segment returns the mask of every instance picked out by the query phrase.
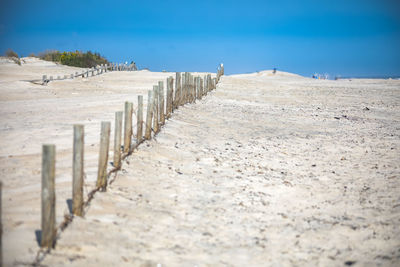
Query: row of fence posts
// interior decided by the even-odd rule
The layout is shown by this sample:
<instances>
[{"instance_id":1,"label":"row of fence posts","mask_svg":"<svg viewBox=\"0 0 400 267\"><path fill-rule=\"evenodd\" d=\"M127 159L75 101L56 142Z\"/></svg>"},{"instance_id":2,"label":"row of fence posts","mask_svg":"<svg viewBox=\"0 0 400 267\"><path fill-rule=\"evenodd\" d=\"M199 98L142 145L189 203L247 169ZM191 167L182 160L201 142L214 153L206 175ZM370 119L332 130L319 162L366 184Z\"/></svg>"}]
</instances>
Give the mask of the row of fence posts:
<instances>
[{"instance_id":1,"label":"row of fence posts","mask_svg":"<svg viewBox=\"0 0 400 267\"><path fill-rule=\"evenodd\" d=\"M100 146L96 187L87 197L98 191L106 191L109 175L121 168L121 161L130 154L145 140L150 140L152 136L158 134L166 119L170 118L175 109L188 103L192 103L200 99L212 90L216 89L216 85L224 73L224 68L221 63L215 78L211 78L211 74L195 77L190 73L176 73L174 89L174 80L172 76L166 79L166 99L164 92L164 82L160 81L153 89L148 91L148 98L145 127L143 129L143 95L138 95L137 123L136 142L132 145L132 123L133 103L125 101L124 112L118 110L115 114L115 125L113 169L107 173L111 122L101 121ZM41 247L48 248L54 247L57 235L55 207L55 175L56 147L52 144L45 144L42 148L42 168L41 219ZM73 134L72 209L72 216L83 216L85 203L83 196L84 160L84 125L73 125ZM123 151L121 151L122 120L124 119L123 140Z\"/></svg>"},{"instance_id":2,"label":"row of fence posts","mask_svg":"<svg viewBox=\"0 0 400 267\"><path fill-rule=\"evenodd\" d=\"M73 79L79 77L85 78L91 77L105 73L111 71L133 71L137 70L136 64L134 62L130 65L126 64L119 64L115 63L109 64L102 64L98 66L85 70L80 71L82 72L75 72L75 74L65 75L63 77L59 76L56 77L58 78L53 78L53 76L46 77L48 76L43 74L42 79L42 85L46 85L50 82L56 80L60 80Z\"/></svg>"}]
</instances>

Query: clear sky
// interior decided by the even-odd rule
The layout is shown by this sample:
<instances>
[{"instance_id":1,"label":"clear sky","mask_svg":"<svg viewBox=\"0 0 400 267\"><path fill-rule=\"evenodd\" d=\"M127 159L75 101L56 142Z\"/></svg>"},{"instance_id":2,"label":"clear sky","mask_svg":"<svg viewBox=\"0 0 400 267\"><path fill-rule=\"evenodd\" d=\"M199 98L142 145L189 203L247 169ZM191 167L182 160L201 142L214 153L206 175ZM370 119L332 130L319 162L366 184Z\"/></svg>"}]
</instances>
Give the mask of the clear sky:
<instances>
[{"instance_id":1,"label":"clear sky","mask_svg":"<svg viewBox=\"0 0 400 267\"><path fill-rule=\"evenodd\" d=\"M173 0L110 1L96 0L11 0L0 0L0 53L10 48L25 56L32 52L36 53L47 49L93 51L99 52L112 62L135 61L139 67L147 67L155 71L165 70L176 71L214 71L218 63L224 62L226 74L252 72L274 68L309 76L315 73L328 73L332 76L400 76L400 0L394 0L248 0L244 1L226 0L195 0L191 1Z\"/></svg>"}]
</instances>

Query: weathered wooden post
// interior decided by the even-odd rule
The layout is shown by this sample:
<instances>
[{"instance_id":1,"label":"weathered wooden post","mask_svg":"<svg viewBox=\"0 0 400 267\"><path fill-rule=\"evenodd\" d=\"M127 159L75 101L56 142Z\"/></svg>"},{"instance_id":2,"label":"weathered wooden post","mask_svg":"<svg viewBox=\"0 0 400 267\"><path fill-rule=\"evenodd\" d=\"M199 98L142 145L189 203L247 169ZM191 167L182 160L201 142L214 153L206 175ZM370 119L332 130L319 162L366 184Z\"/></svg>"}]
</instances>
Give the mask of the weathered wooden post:
<instances>
[{"instance_id":1,"label":"weathered wooden post","mask_svg":"<svg viewBox=\"0 0 400 267\"><path fill-rule=\"evenodd\" d=\"M115 113L115 123L114 142L114 155L113 153L114 158L113 160L114 166L115 168L120 169L121 165L121 141L122 129L123 111L119 111Z\"/></svg>"},{"instance_id":2,"label":"weathered wooden post","mask_svg":"<svg viewBox=\"0 0 400 267\"><path fill-rule=\"evenodd\" d=\"M193 99L193 77L191 73L189 73L188 80L188 102L191 103L192 103Z\"/></svg>"},{"instance_id":3,"label":"weathered wooden post","mask_svg":"<svg viewBox=\"0 0 400 267\"><path fill-rule=\"evenodd\" d=\"M189 97L190 89L190 83L189 85L190 79L190 73L186 72L185 75L185 103L186 105L189 101L190 95Z\"/></svg>"},{"instance_id":4,"label":"weathered wooden post","mask_svg":"<svg viewBox=\"0 0 400 267\"><path fill-rule=\"evenodd\" d=\"M84 165L84 125L74 125L73 128L73 183L72 206L72 212L74 215L81 216L83 215L83 187Z\"/></svg>"},{"instance_id":5,"label":"weathered wooden post","mask_svg":"<svg viewBox=\"0 0 400 267\"><path fill-rule=\"evenodd\" d=\"M159 109L160 119L161 125L164 125L165 123L164 103L165 96L164 95L164 85L163 81L159 81Z\"/></svg>"},{"instance_id":6,"label":"weathered wooden post","mask_svg":"<svg viewBox=\"0 0 400 267\"><path fill-rule=\"evenodd\" d=\"M170 114L171 116L174 109L173 103L174 99L174 80L173 76L170 76Z\"/></svg>"},{"instance_id":7,"label":"weathered wooden post","mask_svg":"<svg viewBox=\"0 0 400 267\"><path fill-rule=\"evenodd\" d=\"M191 91L191 103L195 103L196 97L196 89L195 78L191 73L190 77Z\"/></svg>"},{"instance_id":8,"label":"weathered wooden post","mask_svg":"<svg viewBox=\"0 0 400 267\"><path fill-rule=\"evenodd\" d=\"M173 102L173 110L174 110L179 107L180 102L181 84L181 74L180 72L176 72L175 87L175 96Z\"/></svg>"},{"instance_id":9,"label":"weathered wooden post","mask_svg":"<svg viewBox=\"0 0 400 267\"><path fill-rule=\"evenodd\" d=\"M138 97L138 104L137 121L137 145L138 145L142 142L143 136L143 97L144 96L140 95Z\"/></svg>"},{"instance_id":10,"label":"weathered wooden post","mask_svg":"<svg viewBox=\"0 0 400 267\"><path fill-rule=\"evenodd\" d=\"M217 89L216 88L216 84L217 84L216 78L213 78L212 80L213 90Z\"/></svg>"},{"instance_id":11,"label":"weathered wooden post","mask_svg":"<svg viewBox=\"0 0 400 267\"><path fill-rule=\"evenodd\" d=\"M2 234L3 230L2 223L2 183L0 180L0 267L4 266L3 265L2 248Z\"/></svg>"},{"instance_id":12,"label":"weathered wooden post","mask_svg":"<svg viewBox=\"0 0 400 267\"><path fill-rule=\"evenodd\" d=\"M41 205L41 247L51 248L54 246L56 234L55 207L55 145L43 145L42 150L42 182Z\"/></svg>"},{"instance_id":13,"label":"weathered wooden post","mask_svg":"<svg viewBox=\"0 0 400 267\"><path fill-rule=\"evenodd\" d=\"M200 76L199 78L198 76L194 78L195 90L195 98L196 100L200 99L200 86L199 82L200 80Z\"/></svg>"},{"instance_id":14,"label":"weathered wooden post","mask_svg":"<svg viewBox=\"0 0 400 267\"><path fill-rule=\"evenodd\" d=\"M109 147L110 129L111 125L110 122L102 121L101 124L100 148L99 154L98 171L96 187L101 191L106 191L107 185L107 169L108 155Z\"/></svg>"},{"instance_id":15,"label":"weathered wooden post","mask_svg":"<svg viewBox=\"0 0 400 267\"><path fill-rule=\"evenodd\" d=\"M159 129L159 98L158 93L159 95L159 90L158 86L153 86L153 110L154 108L153 115L153 129L155 133L158 133Z\"/></svg>"},{"instance_id":16,"label":"weathered wooden post","mask_svg":"<svg viewBox=\"0 0 400 267\"><path fill-rule=\"evenodd\" d=\"M203 78L199 77L199 99L202 99L203 95Z\"/></svg>"},{"instance_id":17,"label":"weathered wooden post","mask_svg":"<svg viewBox=\"0 0 400 267\"><path fill-rule=\"evenodd\" d=\"M186 102L186 73L182 73L182 77L181 86L182 87L181 92L181 101L180 105L184 105Z\"/></svg>"},{"instance_id":18,"label":"weathered wooden post","mask_svg":"<svg viewBox=\"0 0 400 267\"><path fill-rule=\"evenodd\" d=\"M47 77L47 75L43 75L42 78L42 82L45 83L46 83Z\"/></svg>"},{"instance_id":19,"label":"weathered wooden post","mask_svg":"<svg viewBox=\"0 0 400 267\"><path fill-rule=\"evenodd\" d=\"M210 92L212 88L211 85L211 74L208 74L207 77L207 92Z\"/></svg>"},{"instance_id":20,"label":"weathered wooden post","mask_svg":"<svg viewBox=\"0 0 400 267\"><path fill-rule=\"evenodd\" d=\"M132 129L132 118L133 108L133 104L129 102L125 102L125 107L124 134L124 153L128 153L130 150L131 143Z\"/></svg>"},{"instance_id":21,"label":"weathered wooden post","mask_svg":"<svg viewBox=\"0 0 400 267\"><path fill-rule=\"evenodd\" d=\"M146 123L145 136L144 136L146 140L150 140L151 138L152 123L153 107L153 93L150 89L148 92L147 115L146 113Z\"/></svg>"},{"instance_id":22,"label":"weathered wooden post","mask_svg":"<svg viewBox=\"0 0 400 267\"><path fill-rule=\"evenodd\" d=\"M192 77L191 73L188 73L187 78L187 103L191 103L192 99Z\"/></svg>"},{"instance_id":23,"label":"weathered wooden post","mask_svg":"<svg viewBox=\"0 0 400 267\"><path fill-rule=\"evenodd\" d=\"M170 118L172 112L173 104L173 100L172 102L173 96L173 77L168 77L167 80L167 98L166 115L167 119Z\"/></svg>"}]
</instances>

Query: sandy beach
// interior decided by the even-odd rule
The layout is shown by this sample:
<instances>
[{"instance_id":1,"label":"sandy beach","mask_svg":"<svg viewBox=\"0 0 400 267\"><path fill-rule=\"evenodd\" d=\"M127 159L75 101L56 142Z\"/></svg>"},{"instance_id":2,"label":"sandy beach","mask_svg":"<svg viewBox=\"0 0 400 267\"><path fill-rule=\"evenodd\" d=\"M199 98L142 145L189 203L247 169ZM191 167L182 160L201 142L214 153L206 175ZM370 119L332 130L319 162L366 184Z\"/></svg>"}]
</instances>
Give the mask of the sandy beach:
<instances>
[{"instance_id":1,"label":"sandy beach","mask_svg":"<svg viewBox=\"0 0 400 267\"><path fill-rule=\"evenodd\" d=\"M223 76L215 91L196 103L179 108L154 139L145 142L127 159L106 192L96 194L83 218L76 218L60 236L55 248L40 263L46 266L340 266L400 266L400 81L367 79L317 80L283 72L262 71L257 73ZM3 260L5 266L24 266L34 261L39 249L35 232L40 228L41 147L45 142L57 145L56 184L57 225L68 212L66 200L71 198L72 168L72 124L85 124L85 195L95 186L101 121L110 121L114 125L114 112L123 110L124 101L132 101L136 110L138 95L143 95L147 104L147 91L160 80L164 81L176 73L143 71L129 72L111 72L93 77L51 82L46 86L30 83L34 79L41 79L42 75L64 76L83 69L58 65L33 58L24 58L22 66L2 58L0 62L0 168L3 185Z\"/></svg>"}]
</instances>

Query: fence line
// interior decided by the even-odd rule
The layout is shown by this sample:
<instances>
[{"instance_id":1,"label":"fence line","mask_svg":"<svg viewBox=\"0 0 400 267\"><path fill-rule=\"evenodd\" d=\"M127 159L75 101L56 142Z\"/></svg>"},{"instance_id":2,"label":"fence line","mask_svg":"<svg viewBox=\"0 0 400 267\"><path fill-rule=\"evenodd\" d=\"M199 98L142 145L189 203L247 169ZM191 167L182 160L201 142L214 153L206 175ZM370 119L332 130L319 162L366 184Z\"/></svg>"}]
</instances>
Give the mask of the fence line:
<instances>
[{"instance_id":1,"label":"fence line","mask_svg":"<svg viewBox=\"0 0 400 267\"><path fill-rule=\"evenodd\" d=\"M83 70L82 70L80 74L79 72L75 72L75 74L66 75L62 76L64 77L58 76L55 79L51 76L43 75L41 80L36 80L31 82L42 84L40 85L46 85L50 82L56 80L64 80L78 78L78 77L87 78L102 74L107 72L114 71L136 71L137 69L135 62L129 65L125 64L110 63L108 64L104 64L98 65L89 69Z\"/></svg>"},{"instance_id":2,"label":"fence line","mask_svg":"<svg viewBox=\"0 0 400 267\"><path fill-rule=\"evenodd\" d=\"M153 89L148 91L148 96L145 129L143 137L143 95L138 95L137 126L136 143L132 146L132 123L133 103L125 102L124 131L124 148L121 152L122 119L123 111L115 112L114 159L114 168L107 173L107 169L111 124L105 121L101 122L100 147L96 187L88 194L86 202L83 202L83 195L84 138L84 125L74 125L73 162L73 205L72 214L66 217L57 230L55 219L55 153L56 149L55 145L43 145L42 160L42 228L41 247L47 250L40 250L33 265L38 265L55 245L58 236L72 220L74 215L79 216L84 216L84 208L88 206L95 193L99 191L106 191L107 185L112 183L111 174L121 169L121 161L131 154L144 140L149 140L159 133L161 126L165 124L165 119L169 119L174 111L185 104L193 103L201 99L211 91L216 89L216 86L224 74L224 68L222 64L217 69L216 78L211 78L211 73L203 77L195 76L188 72L182 73L177 72L175 76L175 87L173 76L167 78L167 86L166 95L164 95L164 82L160 81ZM1 212L0 214L0 246L1 244ZM1 211L1 183L0 185L0 213ZM122 66L113 66L117 69Z\"/></svg>"}]
</instances>

